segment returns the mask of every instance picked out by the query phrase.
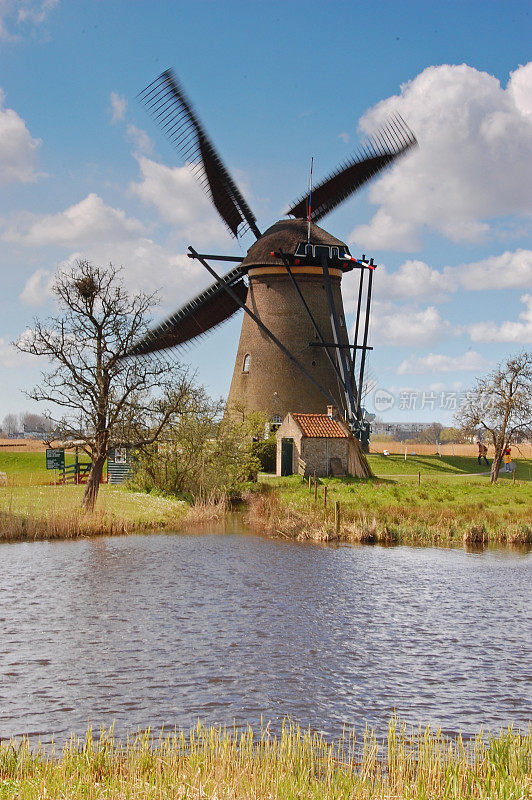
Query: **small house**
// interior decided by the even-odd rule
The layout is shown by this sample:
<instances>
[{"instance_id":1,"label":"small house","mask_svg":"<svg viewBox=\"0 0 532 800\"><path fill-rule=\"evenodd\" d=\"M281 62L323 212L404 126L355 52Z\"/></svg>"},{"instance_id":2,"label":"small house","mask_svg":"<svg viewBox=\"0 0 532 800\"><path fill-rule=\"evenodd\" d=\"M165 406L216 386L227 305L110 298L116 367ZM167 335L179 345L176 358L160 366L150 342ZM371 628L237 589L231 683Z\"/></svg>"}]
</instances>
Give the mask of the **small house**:
<instances>
[{"instance_id":1,"label":"small house","mask_svg":"<svg viewBox=\"0 0 532 800\"><path fill-rule=\"evenodd\" d=\"M119 484L123 483L131 477L133 469L133 452L131 446L123 444L110 449L107 461L107 465L108 483L115 484Z\"/></svg>"},{"instance_id":2,"label":"small house","mask_svg":"<svg viewBox=\"0 0 532 800\"><path fill-rule=\"evenodd\" d=\"M356 475L360 477L368 477L372 473L361 450L360 443L355 439L346 423L338 417L337 410L332 406L328 406L325 414L313 414L289 412L276 432L277 446L276 475L281 476L292 474L328 476Z\"/></svg>"}]
</instances>

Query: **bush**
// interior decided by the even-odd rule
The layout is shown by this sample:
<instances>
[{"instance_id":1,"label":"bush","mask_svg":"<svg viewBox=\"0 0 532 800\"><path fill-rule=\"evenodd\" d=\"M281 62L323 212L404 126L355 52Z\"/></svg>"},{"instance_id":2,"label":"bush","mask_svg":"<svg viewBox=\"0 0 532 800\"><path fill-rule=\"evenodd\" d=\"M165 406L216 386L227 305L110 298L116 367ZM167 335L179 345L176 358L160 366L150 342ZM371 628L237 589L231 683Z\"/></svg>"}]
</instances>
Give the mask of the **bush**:
<instances>
[{"instance_id":1,"label":"bush","mask_svg":"<svg viewBox=\"0 0 532 800\"><path fill-rule=\"evenodd\" d=\"M258 460L260 464L260 471L264 472L273 473L276 471L276 452L277 444L275 436L271 436L265 440L256 441L252 443L252 453Z\"/></svg>"}]
</instances>

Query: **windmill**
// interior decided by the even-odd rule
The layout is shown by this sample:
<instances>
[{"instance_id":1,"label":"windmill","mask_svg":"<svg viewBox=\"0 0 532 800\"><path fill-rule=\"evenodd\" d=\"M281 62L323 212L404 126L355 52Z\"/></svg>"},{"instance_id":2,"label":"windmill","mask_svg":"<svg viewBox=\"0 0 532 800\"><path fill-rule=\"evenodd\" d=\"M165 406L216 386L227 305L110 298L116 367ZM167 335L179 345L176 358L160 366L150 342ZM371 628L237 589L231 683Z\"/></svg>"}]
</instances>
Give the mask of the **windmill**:
<instances>
[{"instance_id":1,"label":"windmill","mask_svg":"<svg viewBox=\"0 0 532 800\"><path fill-rule=\"evenodd\" d=\"M373 274L375 267L372 259L353 259L346 244L315 224L380 171L416 144L415 136L399 116L392 117L363 147L288 209L287 216L261 233L254 215L216 151L172 70L167 70L139 94L143 103L194 173L235 239L250 231L257 237L245 257L204 254L189 246L189 257L199 260L215 281L135 344L128 355L139 356L188 343L210 331L241 309L245 310L227 406L229 410L262 410L275 425L290 411L322 413L326 404L339 408L358 439L367 438L367 427L363 420L362 398L367 351ZM349 343L341 292L341 276L354 269L360 271L354 341ZM234 262L235 266L222 276L211 266L210 261Z\"/></svg>"}]
</instances>

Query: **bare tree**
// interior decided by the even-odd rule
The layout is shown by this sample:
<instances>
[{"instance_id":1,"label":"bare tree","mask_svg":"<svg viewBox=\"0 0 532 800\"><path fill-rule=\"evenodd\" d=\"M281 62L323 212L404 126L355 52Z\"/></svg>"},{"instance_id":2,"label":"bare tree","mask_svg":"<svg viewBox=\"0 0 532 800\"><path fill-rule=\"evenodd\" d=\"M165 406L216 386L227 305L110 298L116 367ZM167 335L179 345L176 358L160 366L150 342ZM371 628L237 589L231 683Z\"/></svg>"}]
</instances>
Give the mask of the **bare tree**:
<instances>
[{"instance_id":1,"label":"bare tree","mask_svg":"<svg viewBox=\"0 0 532 800\"><path fill-rule=\"evenodd\" d=\"M52 424L50 419L46 415L29 412L23 412L20 416L21 422L26 432L27 431L33 431L45 434L50 433L52 429Z\"/></svg>"},{"instance_id":2,"label":"bare tree","mask_svg":"<svg viewBox=\"0 0 532 800\"><path fill-rule=\"evenodd\" d=\"M122 271L110 265L106 268L95 266L86 261L78 261L75 265L60 272L52 287L58 302L59 315L42 322L35 320L33 328L25 332L16 343L19 350L48 358L52 369L42 373L42 382L28 394L34 400L50 402L64 410L60 425L64 435L81 441L92 462L83 500L84 510L93 511L106 458L113 443L126 441L133 446L155 442L170 420L187 406L193 387L185 371L173 362L162 358L146 360L124 358L135 341L147 332L147 316L156 302L156 296L140 293L130 296L123 287Z\"/></svg>"},{"instance_id":3,"label":"bare tree","mask_svg":"<svg viewBox=\"0 0 532 800\"><path fill-rule=\"evenodd\" d=\"M440 436L444 426L437 422L432 422L430 426L424 429L416 438L421 443L438 444L440 440Z\"/></svg>"},{"instance_id":4,"label":"bare tree","mask_svg":"<svg viewBox=\"0 0 532 800\"><path fill-rule=\"evenodd\" d=\"M5 416L2 423L4 432L8 437L18 432L19 428L19 422L17 414L10 413Z\"/></svg>"},{"instance_id":5,"label":"bare tree","mask_svg":"<svg viewBox=\"0 0 532 800\"><path fill-rule=\"evenodd\" d=\"M485 377L478 380L475 388L466 395L465 403L456 417L457 422L466 433L474 435L480 430L484 432L491 438L495 451L491 469L491 483L497 481L504 451L518 436L532 434L532 352L523 351L501 364L492 372Z\"/></svg>"}]
</instances>

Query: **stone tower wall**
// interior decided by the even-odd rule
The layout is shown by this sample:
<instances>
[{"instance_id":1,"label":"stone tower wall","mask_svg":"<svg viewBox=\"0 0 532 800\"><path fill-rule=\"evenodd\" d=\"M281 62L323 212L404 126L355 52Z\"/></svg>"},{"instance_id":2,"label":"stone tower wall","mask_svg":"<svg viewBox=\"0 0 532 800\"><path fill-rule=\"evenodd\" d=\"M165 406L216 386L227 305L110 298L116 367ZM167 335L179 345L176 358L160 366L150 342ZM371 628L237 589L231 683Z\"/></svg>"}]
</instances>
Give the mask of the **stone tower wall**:
<instances>
[{"instance_id":1,"label":"stone tower wall","mask_svg":"<svg viewBox=\"0 0 532 800\"><path fill-rule=\"evenodd\" d=\"M328 400L278 348L248 315L244 314L240 338L228 401L228 411L244 409L264 412L270 419L274 414L284 418L288 412L324 413ZM341 411L345 403L339 388L337 376L322 347L312 347L309 342L318 341L311 322L287 273L263 274L264 270L250 270L247 305L335 399L336 404ZM321 269L314 274L297 274L298 284L326 342L333 342L333 337L328 303ZM347 334L341 294L341 276L331 275L333 296L340 322L343 343L347 343ZM250 355L248 372L243 372L245 355Z\"/></svg>"}]
</instances>

